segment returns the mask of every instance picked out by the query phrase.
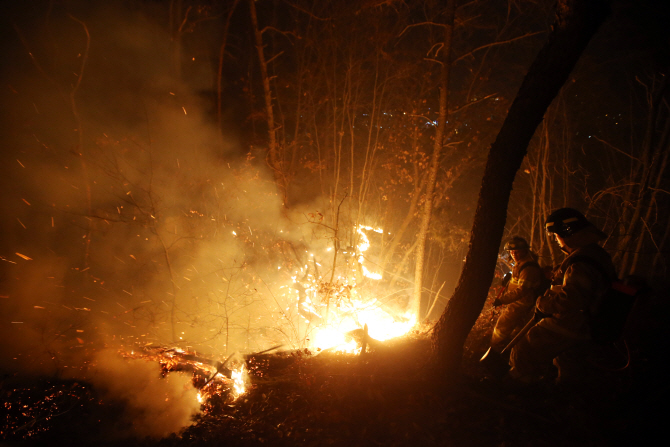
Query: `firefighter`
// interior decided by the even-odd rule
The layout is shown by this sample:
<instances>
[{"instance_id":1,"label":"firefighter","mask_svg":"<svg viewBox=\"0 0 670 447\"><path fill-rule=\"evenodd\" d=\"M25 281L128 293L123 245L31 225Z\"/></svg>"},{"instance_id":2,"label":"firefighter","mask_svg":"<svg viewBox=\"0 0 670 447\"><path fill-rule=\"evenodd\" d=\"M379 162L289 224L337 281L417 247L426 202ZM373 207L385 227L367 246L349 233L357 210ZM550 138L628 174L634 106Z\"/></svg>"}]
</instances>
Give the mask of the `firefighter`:
<instances>
[{"instance_id":1,"label":"firefighter","mask_svg":"<svg viewBox=\"0 0 670 447\"><path fill-rule=\"evenodd\" d=\"M587 371L585 359L591 347L588 320L589 310L595 307L608 289L611 281L617 277L610 255L597 243L607 238L605 234L588 221L583 214L573 208L561 208L551 213L545 223L546 232L556 240L560 248L567 256L555 272L552 288L536 300L535 313L539 320L511 351L509 377L526 382L536 381L553 363L558 369L557 383L564 383L584 380Z\"/></svg>"},{"instance_id":2,"label":"firefighter","mask_svg":"<svg viewBox=\"0 0 670 447\"><path fill-rule=\"evenodd\" d=\"M492 304L495 306L506 305L501 313L492 334L490 345L493 352L500 353L517 332L524 326L531 316L539 290L543 273L537 261L537 257L530 249L528 241L516 235L506 242L504 249L509 252L514 264L511 278L503 295Z\"/></svg>"}]
</instances>

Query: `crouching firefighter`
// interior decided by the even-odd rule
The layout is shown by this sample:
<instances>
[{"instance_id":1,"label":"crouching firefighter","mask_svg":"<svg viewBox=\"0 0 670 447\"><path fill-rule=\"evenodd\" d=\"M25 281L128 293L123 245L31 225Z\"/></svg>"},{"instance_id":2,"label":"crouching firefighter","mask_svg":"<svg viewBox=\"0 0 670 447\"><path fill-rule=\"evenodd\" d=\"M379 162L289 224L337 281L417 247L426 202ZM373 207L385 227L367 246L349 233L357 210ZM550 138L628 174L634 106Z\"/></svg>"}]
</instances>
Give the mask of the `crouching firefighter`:
<instances>
[{"instance_id":1,"label":"crouching firefighter","mask_svg":"<svg viewBox=\"0 0 670 447\"><path fill-rule=\"evenodd\" d=\"M504 293L492 303L496 306L505 305L493 330L489 349L482 359L484 366L494 373L505 373L509 367L507 359L501 357L501 352L510 341L532 316L536 299L541 292L543 272L537 261L537 257L530 249L528 242L519 236L515 236L506 242L503 250L508 251L514 263L512 273Z\"/></svg>"},{"instance_id":2,"label":"crouching firefighter","mask_svg":"<svg viewBox=\"0 0 670 447\"><path fill-rule=\"evenodd\" d=\"M537 323L527 332L511 350L509 375L513 378L526 382L536 381L553 365L558 368L557 382L579 381L585 378L587 354L594 346L590 335L589 316L598 305L617 276L610 256L598 243L606 238L605 234L588 221L579 211L569 208L561 208L551 213L545 224L545 229L550 236L554 237L560 248L567 256L555 272L551 289L537 299L535 312Z\"/></svg>"}]
</instances>

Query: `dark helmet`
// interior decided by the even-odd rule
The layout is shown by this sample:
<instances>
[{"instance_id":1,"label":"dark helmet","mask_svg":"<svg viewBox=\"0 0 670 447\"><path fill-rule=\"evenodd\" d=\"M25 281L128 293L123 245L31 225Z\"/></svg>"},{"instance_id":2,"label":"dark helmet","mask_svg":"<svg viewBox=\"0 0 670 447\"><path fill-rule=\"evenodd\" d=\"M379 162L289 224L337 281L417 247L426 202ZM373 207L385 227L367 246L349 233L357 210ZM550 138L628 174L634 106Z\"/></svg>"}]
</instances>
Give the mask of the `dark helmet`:
<instances>
[{"instance_id":1,"label":"dark helmet","mask_svg":"<svg viewBox=\"0 0 670 447\"><path fill-rule=\"evenodd\" d=\"M561 208L552 212L548 217L545 223L545 228L548 233L554 233L563 238L568 237L585 228L593 225L589 222L583 214L576 210L571 208Z\"/></svg>"},{"instance_id":2,"label":"dark helmet","mask_svg":"<svg viewBox=\"0 0 670 447\"><path fill-rule=\"evenodd\" d=\"M530 247L527 241L523 238L518 236L514 236L506 242L505 247L504 245L504 250L508 251L517 250L529 250Z\"/></svg>"}]
</instances>

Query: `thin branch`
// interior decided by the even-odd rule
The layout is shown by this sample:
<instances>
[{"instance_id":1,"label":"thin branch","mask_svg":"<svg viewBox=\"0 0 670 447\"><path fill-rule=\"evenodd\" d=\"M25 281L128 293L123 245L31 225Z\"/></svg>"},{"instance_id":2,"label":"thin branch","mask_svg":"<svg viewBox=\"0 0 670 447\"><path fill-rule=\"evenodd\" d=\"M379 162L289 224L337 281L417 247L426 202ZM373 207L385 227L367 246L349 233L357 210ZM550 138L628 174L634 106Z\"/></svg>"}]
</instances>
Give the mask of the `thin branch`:
<instances>
[{"instance_id":1,"label":"thin branch","mask_svg":"<svg viewBox=\"0 0 670 447\"><path fill-rule=\"evenodd\" d=\"M269 65L272 61L280 56L285 52L283 51L280 52L272 57L266 61L266 65L267 63ZM277 77L275 76L273 76L269 79L272 80Z\"/></svg>"},{"instance_id":2,"label":"thin branch","mask_svg":"<svg viewBox=\"0 0 670 447\"><path fill-rule=\"evenodd\" d=\"M500 45L507 44L512 42L539 34L545 33L545 31L540 31L538 32L530 33L510 39L503 41L494 42L489 44L484 45L474 49L467 53L455 59L452 63L455 63L472 55L476 52L480 50Z\"/></svg>"},{"instance_id":3,"label":"thin branch","mask_svg":"<svg viewBox=\"0 0 670 447\"><path fill-rule=\"evenodd\" d=\"M184 14L184 18L178 29L178 34L181 34L183 30L183 29L186 24L188 20L188 15L190 11L192 8L192 6L189 6Z\"/></svg>"},{"instance_id":4,"label":"thin branch","mask_svg":"<svg viewBox=\"0 0 670 447\"><path fill-rule=\"evenodd\" d=\"M433 51L434 48L435 50L435 57L437 57L440 51L444 46L444 42L439 42L435 44L427 51L426 55L430 55ZM428 58L428 60L432 60L436 62L442 63L441 61L435 60Z\"/></svg>"},{"instance_id":5,"label":"thin branch","mask_svg":"<svg viewBox=\"0 0 670 447\"><path fill-rule=\"evenodd\" d=\"M285 0L284 2L286 3L293 8L304 13L308 15L312 18L316 20L323 21L330 21L333 19L331 18L323 18L319 17L295 4Z\"/></svg>"},{"instance_id":6,"label":"thin branch","mask_svg":"<svg viewBox=\"0 0 670 447\"><path fill-rule=\"evenodd\" d=\"M260 29L260 33L263 34L267 31L275 31L280 34L286 37L290 35L297 39L301 39L302 38L295 33L291 31L283 31L271 26L265 26L261 31Z\"/></svg>"},{"instance_id":7,"label":"thin branch","mask_svg":"<svg viewBox=\"0 0 670 447\"><path fill-rule=\"evenodd\" d=\"M451 110L450 113L456 113L461 111L471 106L481 102L490 98L498 95L498 93L496 92L470 102L460 107Z\"/></svg>"},{"instance_id":8,"label":"thin branch","mask_svg":"<svg viewBox=\"0 0 670 447\"><path fill-rule=\"evenodd\" d=\"M619 149L608 142L602 139L597 136L593 135L594 138L598 141L612 149L626 156L635 161L639 162L641 161L637 158Z\"/></svg>"},{"instance_id":9,"label":"thin branch","mask_svg":"<svg viewBox=\"0 0 670 447\"><path fill-rule=\"evenodd\" d=\"M415 24L409 25L398 35L398 37L402 36L408 29L415 27L427 25L433 26L437 26L442 28L446 28L446 24L437 23L428 21L430 22L423 22Z\"/></svg>"}]
</instances>

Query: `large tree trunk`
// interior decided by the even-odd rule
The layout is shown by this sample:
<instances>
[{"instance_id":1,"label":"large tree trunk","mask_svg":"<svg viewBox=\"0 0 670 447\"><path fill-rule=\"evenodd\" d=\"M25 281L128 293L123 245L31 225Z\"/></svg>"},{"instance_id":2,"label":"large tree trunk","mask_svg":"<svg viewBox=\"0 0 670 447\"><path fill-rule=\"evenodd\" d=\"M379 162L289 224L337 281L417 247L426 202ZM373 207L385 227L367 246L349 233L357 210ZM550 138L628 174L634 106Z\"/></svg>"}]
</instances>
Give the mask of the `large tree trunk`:
<instances>
[{"instance_id":1,"label":"large tree trunk","mask_svg":"<svg viewBox=\"0 0 670 447\"><path fill-rule=\"evenodd\" d=\"M458 371L465 340L483 308L495 269L499 245L503 234L509 198L515 176L527 151L527 146L548 107L559 91L591 38L609 13L609 0L558 0L556 19L548 39L529 69L488 156L473 224L468 252L458 284L445 310L436 325L433 335L433 361L438 373L450 375Z\"/></svg>"}]
</instances>

